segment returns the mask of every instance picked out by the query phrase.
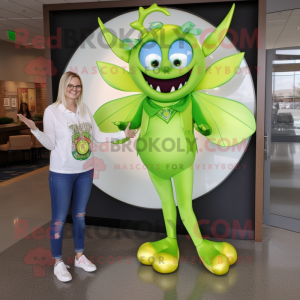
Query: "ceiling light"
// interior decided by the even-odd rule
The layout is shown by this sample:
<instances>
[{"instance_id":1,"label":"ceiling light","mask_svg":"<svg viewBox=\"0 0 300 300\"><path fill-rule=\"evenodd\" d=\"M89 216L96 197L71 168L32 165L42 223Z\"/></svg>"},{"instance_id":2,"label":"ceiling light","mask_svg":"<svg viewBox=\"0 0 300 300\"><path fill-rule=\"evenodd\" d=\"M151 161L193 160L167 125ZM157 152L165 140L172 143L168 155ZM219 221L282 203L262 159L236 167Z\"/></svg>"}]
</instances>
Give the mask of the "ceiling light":
<instances>
[{"instance_id":1,"label":"ceiling light","mask_svg":"<svg viewBox=\"0 0 300 300\"><path fill-rule=\"evenodd\" d=\"M267 23L272 22L277 22L288 21L286 20L268 20Z\"/></svg>"},{"instance_id":2,"label":"ceiling light","mask_svg":"<svg viewBox=\"0 0 300 300\"><path fill-rule=\"evenodd\" d=\"M10 20L22 20L25 19L23 20L27 19L31 19L29 18L7 18Z\"/></svg>"}]
</instances>

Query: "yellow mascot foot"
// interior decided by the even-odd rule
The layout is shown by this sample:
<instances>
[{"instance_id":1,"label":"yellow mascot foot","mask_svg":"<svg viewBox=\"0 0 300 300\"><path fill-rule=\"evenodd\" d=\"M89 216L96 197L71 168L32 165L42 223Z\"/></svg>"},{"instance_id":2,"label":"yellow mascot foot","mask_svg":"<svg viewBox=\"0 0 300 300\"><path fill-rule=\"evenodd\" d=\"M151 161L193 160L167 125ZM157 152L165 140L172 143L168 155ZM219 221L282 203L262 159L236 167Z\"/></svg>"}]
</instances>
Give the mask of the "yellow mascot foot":
<instances>
[{"instance_id":1,"label":"yellow mascot foot","mask_svg":"<svg viewBox=\"0 0 300 300\"><path fill-rule=\"evenodd\" d=\"M137 253L138 260L145 265L152 265L155 270L160 273L170 273L174 272L178 268L179 256L179 251L177 243L177 239L170 238L166 238L162 240L155 242L147 242L140 246Z\"/></svg>"},{"instance_id":2,"label":"yellow mascot foot","mask_svg":"<svg viewBox=\"0 0 300 300\"><path fill-rule=\"evenodd\" d=\"M216 275L222 275L226 274L229 270L229 266L234 264L237 259L237 253L234 247L230 244L226 242L215 242L207 240L203 240L202 244L200 246L197 250L200 258L206 268L211 272Z\"/></svg>"},{"instance_id":3,"label":"yellow mascot foot","mask_svg":"<svg viewBox=\"0 0 300 300\"><path fill-rule=\"evenodd\" d=\"M221 250L220 252L225 255L228 259L229 265L233 265L237 260L237 252L235 248L230 244L226 242L223 242L222 245Z\"/></svg>"},{"instance_id":4,"label":"yellow mascot foot","mask_svg":"<svg viewBox=\"0 0 300 300\"><path fill-rule=\"evenodd\" d=\"M146 265L152 265L154 260L154 256L156 253L154 248L150 242L147 242L140 246L137 253L138 260L143 264Z\"/></svg>"},{"instance_id":5,"label":"yellow mascot foot","mask_svg":"<svg viewBox=\"0 0 300 300\"><path fill-rule=\"evenodd\" d=\"M160 252L156 254L155 253L154 260L153 265L152 265L155 270L160 273L171 273L177 270L178 266L178 258L168 253Z\"/></svg>"}]
</instances>

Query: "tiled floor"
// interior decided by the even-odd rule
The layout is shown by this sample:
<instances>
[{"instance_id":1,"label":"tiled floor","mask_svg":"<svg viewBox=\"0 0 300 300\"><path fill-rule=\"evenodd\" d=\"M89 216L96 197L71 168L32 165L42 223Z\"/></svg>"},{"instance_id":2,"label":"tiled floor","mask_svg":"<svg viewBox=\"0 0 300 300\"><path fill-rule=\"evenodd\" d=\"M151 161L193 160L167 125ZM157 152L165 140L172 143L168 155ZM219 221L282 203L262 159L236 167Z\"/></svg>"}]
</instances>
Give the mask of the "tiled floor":
<instances>
[{"instance_id":1,"label":"tiled floor","mask_svg":"<svg viewBox=\"0 0 300 300\"><path fill-rule=\"evenodd\" d=\"M26 178L20 180L10 179L15 182L9 184L9 180L0 184L0 227L1 236L0 251L2 251L19 241L19 238L15 237L16 228L25 226L27 232L31 231L34 227L42 226L51 220L51 205L50 194L48 184L48 167L45 167L34 175L30 176L30 174L21 176ZM1 187L4 183L9 185Z\"/></svg>"},{"instance_id":2,"label":"tiled floor","mask_svg":"<svg viewBox=\"0 0 300 300\"><path fill-rule=\"evenodd\" d=\"M0 187L0 209L1 219L0 223L1 241L0 257L1 265L1 278L0 283L1 299L85 299L140 299L144 300L151 299L252 299L299 299L300 291L299 279L300 275L300 234L271 227L264 227L264 243L234 240L230 241L236 248L239 256L238 263L231 267L227 275L218 277L210 273L200 264L193 243L184 236L179 236L180 258L180 265L178 270L172 274L159 274L150 267L141 265L136 258L136 253L139 246L146 241L154 241L163 237L163 234L119 230L100 227L87 226L85 249L86 256L95 261L98 269L95 273L87 273L81 269L75 269L73 262L74 250L71 228L71 224L66 224L64 229L63 260L69 264L73 280L68 283L60 283L53 274L53 267L49 258L50 241L47 237L47 229L50 225L50 199L47 179L49 170L44 170L39 173L8 185ZM41 226L31 235L32 228Z\"/></svg>"},{"instance_id":3,"label":"tiled floor","mask_svg":"<svg viewBox=\"0 0 300 300\"><path fill-rule=\"evenodd\" d=\"M277 215L300 220L300 143L271 142L271 158L270 199L270 213Z\"/></svg>"}]
</instances>

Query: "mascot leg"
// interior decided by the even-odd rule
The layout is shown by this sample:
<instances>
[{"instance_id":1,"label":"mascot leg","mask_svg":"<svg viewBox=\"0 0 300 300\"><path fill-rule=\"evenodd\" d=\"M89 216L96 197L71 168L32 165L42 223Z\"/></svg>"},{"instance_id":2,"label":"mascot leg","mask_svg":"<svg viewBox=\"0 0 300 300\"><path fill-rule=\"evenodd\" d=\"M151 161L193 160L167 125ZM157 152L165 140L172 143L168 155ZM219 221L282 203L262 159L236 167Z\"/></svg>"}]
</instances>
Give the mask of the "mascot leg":
<instances>
[{"instance_id":1,"label":"mascot leg","mask_svg":"<svg viewBox=\"0 0 300 300\"><path fill-rule=\"evenodd\" d=\"M201 235L197 220L192 207L193 176L193 169L189 168L174 176L173 179L175 187L179 212L182 220L197 249L198 254L205 267L214 274L218 275L222 275L227 273L229 269L229 266L235 263L237 259L237 254L235 248L231 245L225 242L215 242L203 239Z\"/></svg>"},{"instance_id":2,"label":"mascot leg","mask_svg":"<svg viewBox=\"0 0 300 300\"><path fill-rule=\"evenodd\" d=\"M175 271L178 267L179 252L178 248L176 230L177 212L173 194L173 191L171 179L163 179L149 172L150 177L157 191L162 203L162 207L163 213L167 234L166 238L156 242L148 242L142 245L141 246L138 251L137 256L140 262L146 265L152 265L155 270L160 273L170 273Z\"/></svg>"}]
</instances>

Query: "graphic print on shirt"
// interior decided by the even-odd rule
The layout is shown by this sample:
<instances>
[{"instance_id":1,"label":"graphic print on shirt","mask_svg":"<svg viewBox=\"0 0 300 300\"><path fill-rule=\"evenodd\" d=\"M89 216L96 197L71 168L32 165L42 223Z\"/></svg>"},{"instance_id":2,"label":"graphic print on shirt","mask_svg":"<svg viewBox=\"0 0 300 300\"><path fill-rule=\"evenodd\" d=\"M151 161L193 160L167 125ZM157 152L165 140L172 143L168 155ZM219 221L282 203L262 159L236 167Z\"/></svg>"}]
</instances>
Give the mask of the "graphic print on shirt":
<instances>
[{"instance_id":1,"label":"graphic print on shirt","mask_svg":"<svg viewBox=\"0 0 300 300\"><path fill-rule=\"evenodd\" d=\"M69 129L72 133L72 153L73 157L77 160L84 160L88 159L91 154L90 144L91 142L92 137L90 133L92 126L90 123L86 122L85 123L73 124L68 123L68 127Z\"/></svg>"}]
</instances>

